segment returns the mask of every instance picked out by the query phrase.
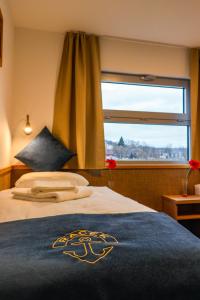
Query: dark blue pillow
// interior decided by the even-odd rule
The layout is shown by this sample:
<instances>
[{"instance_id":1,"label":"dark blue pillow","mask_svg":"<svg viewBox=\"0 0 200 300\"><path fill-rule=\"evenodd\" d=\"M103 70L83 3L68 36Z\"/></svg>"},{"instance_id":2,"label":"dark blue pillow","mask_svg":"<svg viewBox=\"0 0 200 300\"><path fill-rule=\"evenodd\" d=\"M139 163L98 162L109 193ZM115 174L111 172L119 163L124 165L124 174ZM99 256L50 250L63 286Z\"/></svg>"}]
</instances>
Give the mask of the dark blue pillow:
<instances>
[{"instance_id":1,"label":"dark blue pillow","mask_svg":"<svg viewBox=\"0 0 200 300\"><path fill-rule=\"evenodd\" d=\"M69 150L59 141L51 134L47 127L46 126L26 147L14 157L19 160L28 166L35 171L56 171L61 169L63 165L73 157L75 153Z\"/></svg>"}]
</instances>

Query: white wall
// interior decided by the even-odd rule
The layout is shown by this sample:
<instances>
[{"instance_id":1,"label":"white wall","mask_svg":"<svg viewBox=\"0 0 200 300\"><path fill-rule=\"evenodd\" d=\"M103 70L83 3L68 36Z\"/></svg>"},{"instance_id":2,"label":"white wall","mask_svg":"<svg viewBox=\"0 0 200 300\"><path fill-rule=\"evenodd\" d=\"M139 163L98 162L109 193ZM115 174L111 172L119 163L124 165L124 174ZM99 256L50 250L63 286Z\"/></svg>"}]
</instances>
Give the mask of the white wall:
<instances>
[{"instance_id":1,"label":"white wall","mask_svg":"<svg viewBox=\"0 0 200 300\"><path fill-rule=\"evenodd\" d=\"M64 36L59 33L54 33L16 28L15 57L14 88L13 107L12 111L13 117L12 126L13 138L12 157L26 145L28 141L36 135L42 127L46 125L51 129L53 116L54 96ZM146 43L142 43L110 38L101 38L101 58L102 70L130 73L153 74L162 76L183 77L188 78L189 74L188 67L188 50L184 48L164 46ZM25 115L29 113L32 126L35 132L30 136L23 135L23 128L25 120Z\"/></svg>"},{"instance_id":2,"label":"white wall","mask_svg":"<svg viewBox=\"0 0 200 300\"><path fill-rule=\"evenodd\" d=\"M2 67L0 67L0 168L10 165L11 136L10 129L10 119L11 117L10 112L12 88L13 63L13 53L14 33L14 29L9 9L7 5L6 0L0 0L0 6L2 11L3 17L3 60Z\"/></svg>"}]
</instances>

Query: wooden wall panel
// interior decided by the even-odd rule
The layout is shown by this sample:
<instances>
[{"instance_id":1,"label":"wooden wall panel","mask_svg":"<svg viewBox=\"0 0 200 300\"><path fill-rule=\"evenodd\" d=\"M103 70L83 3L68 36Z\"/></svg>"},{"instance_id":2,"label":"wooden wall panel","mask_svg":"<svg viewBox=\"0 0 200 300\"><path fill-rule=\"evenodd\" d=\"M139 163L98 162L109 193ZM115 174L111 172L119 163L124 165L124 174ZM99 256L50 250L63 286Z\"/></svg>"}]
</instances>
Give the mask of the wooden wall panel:
<instances>
[{"instance_id":1,"label":"wooden wall panel","mask_svg":"<svg viewBox=\"0 0 200 300\"><path fill-rule=\"evenodd\" d=\"M6 167L8 168L0 169L0 191L6 189L10 188L11 180L11 172L12 168L10 167Z\"/></svg>"},{"instance_id":2,"label":"wooden wall panel","mask_svg":"<svg viewBox=\"0 0 200 300\"><path fill-rule=\"evenodd\" d=\"M129 168L125 169L121 168L110 171L106 169L100 170L62 170L65 171L72 171L80 174L87 178L91 185L96 186L108 186L108 182L112 180L112 189L117 192L136 200L143 204L158 210L162 210L161 196L164 194L179 194L183 193L183 182L185 178L187 169L183 168L164 168ZM23 174L32 171L23 166L17 167L14 166L12 171L11 184L13 186L15 181ZM193 171L190 178L189 187L189 191L192 195L194 191L194 184L200 183L200 171Z\"/></svg>"}]
</instances>

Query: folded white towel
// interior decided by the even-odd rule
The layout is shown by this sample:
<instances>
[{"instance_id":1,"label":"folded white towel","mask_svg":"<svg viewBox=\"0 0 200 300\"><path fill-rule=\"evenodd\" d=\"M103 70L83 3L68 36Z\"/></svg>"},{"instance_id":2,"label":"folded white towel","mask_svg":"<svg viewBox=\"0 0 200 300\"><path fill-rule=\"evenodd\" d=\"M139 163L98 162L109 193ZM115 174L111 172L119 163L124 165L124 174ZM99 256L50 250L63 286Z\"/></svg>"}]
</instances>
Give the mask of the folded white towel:
<instances>
[{"instance_id":1,"label":"folded white towel","mask_svg":"<svg viewBox=\"0 0 200 300\"><path fill-rule=\"evenodd\" d=\"M72 190L75 192L77 192L78 191L76 187L72 185L67 181L63 180L57 180L51 181L47 180L47 181L36 180L33 184L33 187L31 188L31 192L35 194L36 193L43 193L61 191L65 191Z\"/></svg>"},{"instance_id":2,"label":"folded white towel","mask_svg":"<svg viewBox=\"0 0 200 300\"><path fill-rule=\"evenodd\" d=\"M88 187L84 186L83 186L76 187L76 190L61 191L36 193L32 193L32 192L31 188L14 188L12 192L14 200L15 199L24 200L28 201L39 202L60 202L78 199L88 197L92 194L92 190Z\"/></svg>"}]
</instances>

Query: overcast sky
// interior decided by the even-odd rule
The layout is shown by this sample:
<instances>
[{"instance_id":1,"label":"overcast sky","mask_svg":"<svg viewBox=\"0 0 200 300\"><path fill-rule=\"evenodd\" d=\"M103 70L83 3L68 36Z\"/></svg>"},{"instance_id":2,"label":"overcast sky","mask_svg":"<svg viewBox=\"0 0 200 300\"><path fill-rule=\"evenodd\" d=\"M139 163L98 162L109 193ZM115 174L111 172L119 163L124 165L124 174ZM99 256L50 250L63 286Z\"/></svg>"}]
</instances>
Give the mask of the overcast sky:
<instances>
[{"instance_id":1,"label":"overcast sky","mask_svg":"<svg viewBox=\"0 0 200 300\"><path fill-rule=\"evenodd\" d=\"M114 109L127 110L146 111L163 112L178 113L182 113L183 109L183 90L179 88L166 88L129 85L106 83L102 83L102 87L103 105L104 109ZM114 124L106 123L104 127L105 129L105 136L107 140L118 141L121 136L126 140L131 140L138 141L141 143L145 143L152 146L159 147L164 147L170 144L173 147L187 147L187 130L186 126L153 125L127 124Z\"/></svg>"}]
</instances>

